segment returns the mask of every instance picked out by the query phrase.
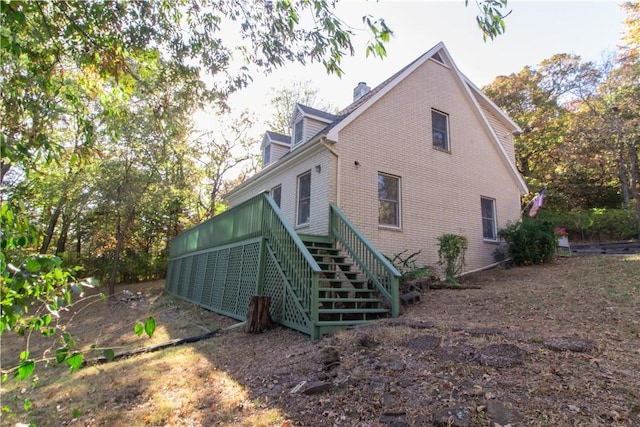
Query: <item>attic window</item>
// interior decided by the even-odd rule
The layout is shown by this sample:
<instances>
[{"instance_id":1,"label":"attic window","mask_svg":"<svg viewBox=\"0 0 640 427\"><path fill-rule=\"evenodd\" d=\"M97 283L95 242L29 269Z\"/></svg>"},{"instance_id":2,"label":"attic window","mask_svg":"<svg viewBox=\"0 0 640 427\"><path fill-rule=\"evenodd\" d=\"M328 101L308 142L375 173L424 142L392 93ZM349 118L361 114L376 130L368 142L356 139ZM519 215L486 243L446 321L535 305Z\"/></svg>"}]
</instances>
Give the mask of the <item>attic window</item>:
<instances>
[{"instance_id":1,"label":"attic window","mask_svg":"<svg viewBox=\"0 0 640 427\"><path fill-rule=\"evenodd\" d=\"M441 150L448 151L450 150L449 143L449 132L448 115L442 112L436 110L432 110L431 114L432 124L432 141L433 147Z\"/></svg>"},{"instance_id":2,"label":"attic window","mask_svg":"<svg viewBox=\"0 0 640 427\"><path fill-rule=\"evenodd\" d=\"M265 166L269 164L271 160L270 161L271 153L271 146L272 145L268 144L264 147L263 152L263 157L262 162L263 166Z\"/></svg>"},{"instance_id":3,"label":"attic window","mask_svg":"<svg viewBox=\"0 0 640 427\"><path fill-rule=\"evenodd\" d=\"M302 142L303 134L303 122L304 121L300 120L294 124L294 145L296 145Z\"/></svg>"},{"instance_id":4,"label":"attic window","mask_svg":"<svg viewBox=\"0 0 640 427\"><path fill-rule=\"evenodd\" d=\"M445 64L444 63L439 53L440 52L436 52L431 58L443 64Z\"/></svg>"}]
</instances>

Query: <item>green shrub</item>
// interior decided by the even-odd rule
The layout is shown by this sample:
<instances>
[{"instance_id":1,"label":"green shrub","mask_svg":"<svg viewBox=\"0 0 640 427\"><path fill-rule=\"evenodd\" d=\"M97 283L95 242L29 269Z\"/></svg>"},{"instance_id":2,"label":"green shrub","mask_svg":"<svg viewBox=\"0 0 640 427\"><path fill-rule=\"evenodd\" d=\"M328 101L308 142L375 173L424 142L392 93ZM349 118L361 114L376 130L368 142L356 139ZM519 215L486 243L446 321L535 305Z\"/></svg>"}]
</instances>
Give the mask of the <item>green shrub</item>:
<instances>
[{"instance_id":1,"label":"green shrub","mask_svg":"<svg viewBox=\"0 0 640 427\"><path fill-rule=\"evenodd\" d=\"M624 209L611 209L593 208L593 209L574 211L563 211L541 210L536 217L537 218L551 222L555 228L560 227L565 228L571 240L582 241L596 241L627 240L637 238L638 232L633 209L628 210Z\"/></svg>"},{"instance_id":2,"label":"green shrub","mask_svg":"<svg viewBox=\"0 0 640 427\"><path fill-rule=\"evenodd\" d=\"M517 265L529 265L538 264L550 261L555 257L557 242L557 237L554 231L554 225L548 221L537 219L531 219L525 218L522 222L512 223L505 228L500 230L498 234L502 238L507 242L509 249L509 253L513 261Z\"/></svg>"},{"instance_id":3,"label":"green shrub","mask_svg":"<svg viewBox=\"0 0 640 427\"><path fill-rule=\"evenodd\" d=\"M465 264L465 254L467 246L467 238L464 236L453 234L444 234L438 237L439 244L439 248L438 252L439 260L438 264L444 269L445 276L449 279L457 276L462 270Z\"/></svg>"},{"instance_id":4,"label":"green shrub","mask_svg":"<svg viewBox=\"0 0 640 427\"><path fill-rule=\"evenodd\" d=\"M408 255L404 255L409 251L407 249L394 255L393 257L385 256L401 274L400 282L405 282L419 278L428 277L430 274L430 267L426 266L420 267L417 266L416 261L417 256L422 252L420 251L415 252Z\"/></svg>"}]
</instances>

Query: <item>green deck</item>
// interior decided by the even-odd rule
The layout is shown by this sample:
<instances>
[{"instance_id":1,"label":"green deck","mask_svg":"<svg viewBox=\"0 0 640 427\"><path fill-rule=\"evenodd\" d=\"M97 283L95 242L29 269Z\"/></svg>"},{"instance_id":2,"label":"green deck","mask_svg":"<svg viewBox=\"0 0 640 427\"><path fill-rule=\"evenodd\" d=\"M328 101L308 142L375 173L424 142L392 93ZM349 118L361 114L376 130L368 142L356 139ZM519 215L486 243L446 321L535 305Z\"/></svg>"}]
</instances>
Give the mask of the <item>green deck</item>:
<instances>
[{"instance_id":1,"label":"green deck","mask_svg":"<svg viewBox=\"0 0 640 427\"><path fill-rule=\"evenodd\" d=\"M365 322L386 313L397 318L399 310L398 272L349 222L335 206L330 207L330 236L298 236L268 194L263 193L234 208L182 233L172 241L166 283L167 292L221 314L245 321L250 295L271 295L271 315L274 321L307 334L314 340L335 329Z\"/></svg>"}]
</instances>

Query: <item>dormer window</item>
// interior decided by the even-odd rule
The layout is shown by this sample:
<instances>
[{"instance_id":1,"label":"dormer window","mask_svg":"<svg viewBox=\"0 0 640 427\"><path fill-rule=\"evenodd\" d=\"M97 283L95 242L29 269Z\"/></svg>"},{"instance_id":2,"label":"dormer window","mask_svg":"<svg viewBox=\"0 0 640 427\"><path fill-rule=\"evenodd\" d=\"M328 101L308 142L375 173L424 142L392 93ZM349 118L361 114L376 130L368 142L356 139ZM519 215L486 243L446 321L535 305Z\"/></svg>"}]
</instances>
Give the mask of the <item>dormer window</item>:
<instances>
[{"instance_id":1,"label":"dormer window","mask_svg":"<svg viewBox=\"0 0 640 427\"><path fill-rule=\"evenodd\" d=\"M270 144L266 144L263 150L262 157L263 166L265 166L269 164L271 160L271 146Z\"/></svg>"},{"instance_id":2,"label":"dormer window","mask_svg":"<svg viewBox=\"0 0 640 427\"><path fill-rule=\"evenodd\" d=\"M296 145L302 142L303 136L303 120L300 120L294 124L294 145Z\"/></svg>"}]
</instances>

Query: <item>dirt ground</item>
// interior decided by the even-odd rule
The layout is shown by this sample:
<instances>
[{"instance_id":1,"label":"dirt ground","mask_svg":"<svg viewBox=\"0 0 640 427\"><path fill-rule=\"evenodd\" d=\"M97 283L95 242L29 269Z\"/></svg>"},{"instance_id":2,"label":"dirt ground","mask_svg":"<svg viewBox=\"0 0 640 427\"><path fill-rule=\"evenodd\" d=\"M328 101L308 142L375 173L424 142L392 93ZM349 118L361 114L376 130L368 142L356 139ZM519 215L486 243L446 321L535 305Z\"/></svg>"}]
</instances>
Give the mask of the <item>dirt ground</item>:
<instances>
[{"instance_id":1,"label":"dirt ground","mask_svg":"<svg viewBox=\"0 0 640 427\"><path fill-rule=\"evenodd\" d=\"M467 289L425 290L399 319L384 319L366 326L334 334L314 343L306 336L279 326L260 335L248 335L235 328L214 338L103 364L91 364L71 374L63 364L38 362L35 381L19 382L11 378L2 384L2 426L30 422L40 426L369 426L640 426L640 255L564 257L549 265L508 269L499 268L467 276L462 283ZM118 303L95 302L76 306L64 320L88 359L102 354L102 348L113 348L116 353L230 326L238 323L164 294L161 281L118 287ZM1 351L3 371L15 365L26 340L4 333ZM159 325L153 338L139 338L133 332L134 325L152 314ZM41 338L31 337L29 347L33 357L53 356Z\"/></svg>"}]
</instances>

